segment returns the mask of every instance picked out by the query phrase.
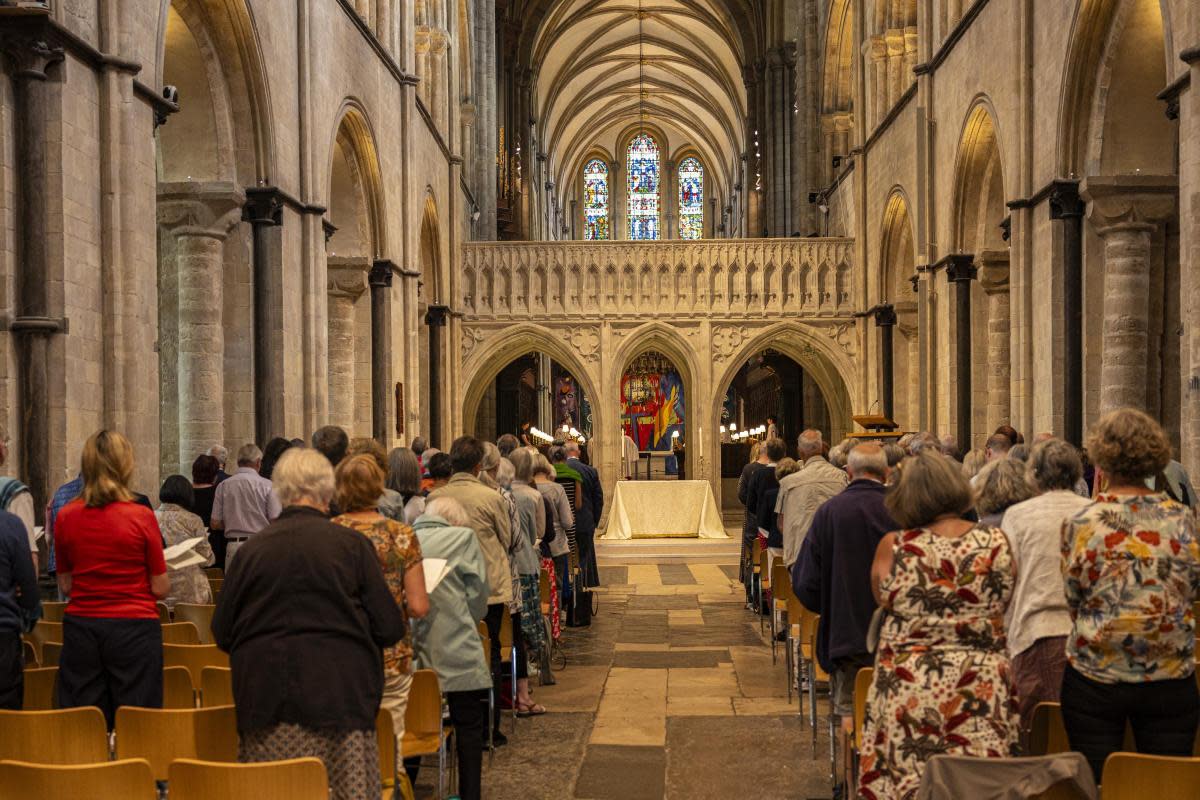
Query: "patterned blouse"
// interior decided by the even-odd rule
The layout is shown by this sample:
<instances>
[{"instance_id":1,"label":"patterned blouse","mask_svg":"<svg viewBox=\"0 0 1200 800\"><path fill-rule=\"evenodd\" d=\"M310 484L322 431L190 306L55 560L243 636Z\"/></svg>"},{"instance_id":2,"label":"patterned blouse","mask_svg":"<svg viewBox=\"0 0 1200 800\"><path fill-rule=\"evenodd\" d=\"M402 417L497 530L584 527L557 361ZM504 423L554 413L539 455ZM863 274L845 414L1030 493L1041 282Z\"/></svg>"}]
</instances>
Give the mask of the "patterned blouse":
<instances>
[{"instance_id":1,"label":"patterned blouse","mask_svg":"<svg viewBox=\"0 0 1200 800\"><path fill-rule=\"evenodd\" d=\"M204 565L213 565L214 555L207 537L208 533L200 517L176 504L162 503L155 513L164 541L167 547L195 538L201 538L194 549L198 554L207 559ZM170 595L176 603L195 604L212 604L213 600L210 584L201 564L177 569L169 569Z\"/></svg>"},{"instance_id":2,"label":"patterned blouse","mask_svg":"<svg viewBox=\"0 0 1200 800\"><path fill-rule=\"evenodd\" d=\"M332 519L333 523L362 533L372 542L386 582L397 604L403 608L407 617L404 592L404 575L406 570L420 568L422 557L419 542L411 527L389 518L373 521L356 519L347 515L341 515ZM411 639L411 626L408 626L403 640L383 650L385 675L402 675L410 672L413 653Z\"/></svg>"},{"instance_id":3,"label":"patterned blouse","mask_svg":"<svg viewBox=\"0 0 1200 800\"><path fill-rule=\"evenodd\" d=\"M1066 652L1071 666L1090 679L1104 683L1155 681L1188 677L1195 671L1195 623L1192 605L1200 591L1200 546L1197 542L1194 518L1187 507L1160 493L1137 496L1098 495L1095 501L1064 523L1063 542L1065 588L1073 625Z\"/></svg>"}]
</instances>

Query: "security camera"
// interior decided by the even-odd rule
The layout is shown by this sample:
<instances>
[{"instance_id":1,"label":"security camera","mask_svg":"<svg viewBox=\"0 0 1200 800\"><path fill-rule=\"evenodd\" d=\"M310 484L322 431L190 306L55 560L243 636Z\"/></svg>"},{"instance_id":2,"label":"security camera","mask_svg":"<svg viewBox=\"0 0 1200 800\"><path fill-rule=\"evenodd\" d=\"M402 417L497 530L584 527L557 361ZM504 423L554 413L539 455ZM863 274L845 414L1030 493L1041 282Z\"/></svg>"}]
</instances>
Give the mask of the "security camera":
<instances>
[{"instance_id":1,"label":"security camera","mask_svg":"<svg viewBox=\"0 0 1200 800\"><path fill-rule=\"evenodd\" d=\"M167 102L178 105L179 101L179 95L177 87L173 85L165 85L162 90L162 96Z\"/></svg>"}]
</instances>

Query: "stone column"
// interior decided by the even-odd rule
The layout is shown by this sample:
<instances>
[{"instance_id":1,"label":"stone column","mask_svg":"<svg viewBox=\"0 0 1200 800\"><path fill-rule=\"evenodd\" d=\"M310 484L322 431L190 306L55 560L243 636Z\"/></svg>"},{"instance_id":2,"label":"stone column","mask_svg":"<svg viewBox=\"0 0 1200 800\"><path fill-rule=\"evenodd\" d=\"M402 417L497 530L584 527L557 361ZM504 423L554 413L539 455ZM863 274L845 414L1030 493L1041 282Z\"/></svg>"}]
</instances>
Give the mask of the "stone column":
<instances>
[{"instance_id":1,"label":"stone column","mask_svg":"<svg viewBox=\"0 0 1200 800\"><path fill-rule=\"evenodd\" d=\"M965 451L972 448L972 379L971 282L977 278L977 269L970 254L954 254L943 258L948 282L955 285L955 338L954 342L956 371L955 382L956 433L959 445Z\"/></svg>"},{"instance_id":2,"label":"stone column","mask_svg":"<svg viewBox=\"0 0 1200 800\"><path fill-rule=\"evenodd\" d=\"M1088 203L1088 219L1104 243L1104 305L1100 414L1124 407L1147 408L1149 346L1148 348L1150 263L1152 236L1158 228L1158 222L1174 212L1177 187L1174 177L1140 176L1090 177L1081 185L1081 195Z\"/></svg>"},{"instance_id":3,"label":"stone column","mask_svg":"<svg viewBox=\"0 0 1200 800\"><path fill-rule=\"evenodd\" d=\"M395 265L389 260L378 259L373 262L368 277L371 301L371 358L372 436L386 447L392 439L389 410L392 404L392 380L389 355L392 338L391 299L392 284ZM403 409L396 409L396 413L403 413Z\"/></svg>"},{"instance_id":4,"label":"stone column","mask_svg":"<svg viewBox=\"0 0 1200 800\"><path fill-rule=\"evenodd\" d=\"M877 126L887 112L887 45L885 37L881 35L875 35L870 38L870 56L872 68L872 89L870 99L870 122L871 126Z\"/></svg>"},{"instance_id":5,"label":"stone column","mask_svg":"<svg viewBox=\"0 0 1200 800\"><path fill-rule=\"evenodd\" d=\"M894 353L893 332L897 322L896 308L889 303L875 307L874 320L880 331L880 346L882 373L881 381L882 407L883 414L888 420L895 421L894 398L894 366L893 359Z\"/></svg>"},{"instance_id":6,"label":"stone column","mask_svg":"<svg viewBox=\"0 0 1200 800\"><path fill-rule=\"evenodd\" d=\"M273 270L271 229L282 224L282 195L275 187L258 187L245 190L247 199L242 218L252 226L253 236L254 373L255 437L262 444L283 433L283 378L276 336L283 331L282 302Z\"/></svg>"},{"instance_id":7,"label":"stone column","mask_svg":"<svg viewBox=\"0 0 1200 800\"><path fill-rule=\"evenodd\" d=\"M886 32L887 54L887 101L885 113L889 111L898 101L903 91L903 65L905 50L905 42L903 31L895 29L891 29Z\"/></svg>"},{"instance_id":8,"label":"stone column","mask_svg":"<svg viewBox=\"0 0 1200 800\"><path fill-rule=\"evenodd\" d=\"M179 427L179 468L186 475L193 460L213 445L224 441L224 342L223 319L224 247L227 234L240 221L246 196L232 184L224 182L202 183L187 182L160 185L157 208L158 222L174 239L175 267L177 271L177 380Z\"/></svg>"},{"instance_id":9,"label":"stone column","mask_svg":"<svg viewBox=\"0 0 1200 800\"><path fill-rule=\"evenodd\" d=\"M979 280L987 298L987 417L989 430L1011 422L1011 388L1009 254L1007 250L984 251L979 254Z\"/></svg>"},{"instance_id":10,"label":"stone column","mask_svg":"<svg viewBox=\"0 0 1200 800\"><path fill-rule=\"evenodd\" d=\"M353 435L355 416L355 303L366 289L367 265L365 258L350 258L331 257L328 261L328 344L329 424L340 426Z\"/></svg>"},{"instance_id":11,"label":"stone column","mask_svg":"<svg viewBox=\"0 0 1200 800\"><path fill-rule=\"evenodd\" d=\"M428 446L444 449L448 448L449 442L442 442L443 363L443 330L447 325L449 314L449 307L442 305L430 305L427 310L424 321L429 327L429 352L425 355L429 360L429 406L427 410L428 418Z\"/></svg>"}]
</instances>

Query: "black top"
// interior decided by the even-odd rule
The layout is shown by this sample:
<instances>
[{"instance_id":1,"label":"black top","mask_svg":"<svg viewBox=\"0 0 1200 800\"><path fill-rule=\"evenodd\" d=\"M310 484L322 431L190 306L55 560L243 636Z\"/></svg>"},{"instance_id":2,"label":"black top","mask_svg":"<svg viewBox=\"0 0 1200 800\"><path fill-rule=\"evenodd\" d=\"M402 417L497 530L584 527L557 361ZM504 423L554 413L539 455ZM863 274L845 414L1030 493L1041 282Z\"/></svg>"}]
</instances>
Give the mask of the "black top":
<instances>
[{"instance_id":1,"label":"black top","mask_svg":"<svg viewBox=\"0 0 1200 800\"><path fill-rule=\"evenodd\" d=\"M320 511L302 506L285 507L280 517L242 545L227 574L211 627L218 647L230 654L239 732L244 733L287 723L328 730L373 730L382 694L383 669L381 648L396 643L404 634L404 617L388 590L371 543L365 536L330 522Z\"/></svg>"},{"instance_id":2,"label":"black top","mask_svg":"<svg viewBox=\"0 0 1200 800\"><path fill-rule=\"evenodd\" d=\"M859 479L851 482L845 489L817 509L793 571L793 585L797 598L810 610L821 615L817 636L817 658L826 672L832 672L836 659L863 656L867 653L866 636L876 604L871 587L870 572L877 546L882 538L898 528L884 504L886 487L873 480Z\"/></svg>"},{"instance_id":3,"label":"black top","mask_svg":"<svg viewBox=\"0 0 1200 800\"><path fill-rule=\"evenodd\" d=\"M757 527L767 532L767 547L783 549L783 542L782 533L778 526L778 517L775 511L775 507L779 492L779 485L777 481L762 493L757 502Z\"/></svg>"},{"instance_id":4,"label":"black top","mask_svg":"<svg viewBox=\"0 0 1200 800\"><path fill-rule=\"evenodd\" d=\"M15 636L27 629L27 622L37 614L40 604L39 590L31 556L26 530L19 517L6 511L0 511L0 634Z\"/></svg>"},{"instance_id":5,"label":"black top","mask_svg":"<svg viewBox=\"0 0 1200 800\"><path fill-rule=\"evenodd\" d=\"M194 488L194 506L191 510L200 517L206 529L210 528L213 505L215 497L216 484L211 485L203 488Z\"/></svg>"},{"instance_id":6,"label":"black top","mask_svg":"<svg viewBox=\"0 0 1200 800\"><path fill-rule=\"evenodd\" d=\"M773 488L778 488L779 484L776 474L776 464L765 464L749 475L746 482L745 497L744 503L749 513L757 521L766 492Z\"/></svg>"}]
</instances>

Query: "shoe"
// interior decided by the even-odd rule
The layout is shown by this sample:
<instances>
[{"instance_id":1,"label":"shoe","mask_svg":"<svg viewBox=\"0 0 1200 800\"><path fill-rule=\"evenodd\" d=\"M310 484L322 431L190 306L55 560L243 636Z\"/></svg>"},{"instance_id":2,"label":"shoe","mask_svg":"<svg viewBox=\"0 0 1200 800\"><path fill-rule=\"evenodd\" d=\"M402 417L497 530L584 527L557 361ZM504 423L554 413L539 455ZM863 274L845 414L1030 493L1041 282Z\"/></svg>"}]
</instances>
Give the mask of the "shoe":
<instances>
[{"instance_id":1,"label":"shoe","mask_svg":"<svg viewBox=\"0 0 1200 800\"><path fill-rule=\"evenodd\" d=\"M492 743L493 747L500 747L505 746L508 742L508 737L498 730L493 732Z\"/></svg>"}]
</instances>

